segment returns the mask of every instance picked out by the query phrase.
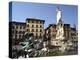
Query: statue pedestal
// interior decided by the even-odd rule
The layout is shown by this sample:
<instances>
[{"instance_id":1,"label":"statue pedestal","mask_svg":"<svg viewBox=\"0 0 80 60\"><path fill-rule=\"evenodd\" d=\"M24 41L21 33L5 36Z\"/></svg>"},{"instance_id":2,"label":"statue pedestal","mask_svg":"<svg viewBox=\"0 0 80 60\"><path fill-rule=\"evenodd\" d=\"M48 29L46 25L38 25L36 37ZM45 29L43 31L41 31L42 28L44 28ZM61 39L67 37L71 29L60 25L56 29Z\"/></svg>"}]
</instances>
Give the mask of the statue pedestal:
<instances>
[{"instance_id":1,"label":"statue pedestal","mask_svg":"<svg viewBox=\"0 0 80 60\"><path fill-rule=\"evenodd\" d=\"M67 42L65 38L63 36L60 40L60 38L55 40L59 41L58 42L58 45L60 45L59 49L61 52L65 52L65 51L67 47ZM65 44L65 42L66 42L66 43Z\"/></svg>"}]
</instances>

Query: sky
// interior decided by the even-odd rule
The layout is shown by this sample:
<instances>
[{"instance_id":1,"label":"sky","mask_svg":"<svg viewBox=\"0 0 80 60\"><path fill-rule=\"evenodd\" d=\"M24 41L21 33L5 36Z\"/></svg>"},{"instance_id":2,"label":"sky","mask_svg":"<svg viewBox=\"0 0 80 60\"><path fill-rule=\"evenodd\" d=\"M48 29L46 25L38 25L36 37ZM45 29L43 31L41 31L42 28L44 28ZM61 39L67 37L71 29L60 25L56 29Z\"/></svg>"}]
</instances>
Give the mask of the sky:
<instances>
[{"instance_id":1,"label":"sky","mask_svg":"<svg viewBox=\"0 0 80 60\"><path fill-rule=\"evenodd\" d=\"M44 28L48 27L49 24L56 24L56 19L57 21L56 16L56 12L57 14L56 10L58 5L59 7L62 12L62 19L63 23L67 24L71 24L69 25L74 26L74 24L75 24L77 28L78 22L78 7L75 5L66 5L56 4L52 4L48 3L50 4L42 3L38 3L24 2L12 2L12 21L23 22L27 21L26 20L26 18L34 18L38 19L45 20L44 27Z\"/></svg>"}]
</instances>

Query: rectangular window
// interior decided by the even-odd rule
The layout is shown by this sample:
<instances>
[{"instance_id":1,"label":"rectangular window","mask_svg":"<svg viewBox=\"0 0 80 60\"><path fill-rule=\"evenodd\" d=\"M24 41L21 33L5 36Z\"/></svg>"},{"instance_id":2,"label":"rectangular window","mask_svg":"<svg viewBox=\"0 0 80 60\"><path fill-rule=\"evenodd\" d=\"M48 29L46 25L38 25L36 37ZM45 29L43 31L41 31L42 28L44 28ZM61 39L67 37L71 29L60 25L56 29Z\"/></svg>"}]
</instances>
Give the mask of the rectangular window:
<instances>
[{"instance_id":1,"label":"rectangular window","mask_svg":"<svg viewBox=\"0 0 80 60\"><path fill-rule=\"evenodd\" d=\"M34 23L34 21L31 22Z\"/></svg>"},{"instance_id":2,"label":"rectangular window","mask_svg":"<svg viewBox=\"0 0 80 60\"><path fill-rule=\"evenodd\" d=\"M19 35L19 38L21 38L21 35Z\"/></svg>"},{"instance_id":3,"label":"rectangular window","mask_svg":"<svg viewBox=\"0 0 80 60\"><path fill-rule=\"evenodd\" d=\"M29 28L28 30L27 28L27 32L30 32Z\"/></svg>"},{"instance_id":4,"label":"rectangular window","mask_svg":"<svg viewBox=\"0 0 80 60\"><path fill-rule=\"evenodd\" d=\"M40 32L42 32L42 29L40 29Z\"/></svg>"},{"instance_id":5,"label":"rectangular window","mask_svg":"<svg viewBox=\"0 0 80 60\"><path fill-rule=\"evenodd\" d=\"M18 26L16 26L16 29L18 29Z\"/></svg>"},{"instance_id":6,"label":"rectangular window","mask_svg":"<svg viewBox=\"0 0 80 60\"><path fill-rule=\"evenodd\" d=\"M40 29L42 26L43 25L40 25Z\"/></svg>"},{"instance_id":7,"label":"rectangular window","mask_svg":"<svg viewBox=\"0 0 80 60\"><path fill-rule=\"evenodd\" d=\"M42 21L39 22L42 23Z\"/></svg>"},{"instance_id":8,"label":"rectangular window","mask_svg":"<svg viewBox=\"0 0 80 60\"><path fill-rule=\"evenodd\" d=\"M40 38L42 36L40 32Z\"/></svg>"},{"instance_id":9,"label":"rectangular window","mask_svg":"<svg viewBox=\"0 0 80 60\"><path fill-rule=\"evenodd\" d=\"M22 29L22 26L20 26L20 29Z\"/></svg>"},{"instance_id":10,"label":"rectangular window","mask_svg":"<svg viewBox=\"0 0 80 60\"><path fill-rule=\"evenodd\" d=\"M34 26L35 25L32 25L32 29Z\"/></svg>"},{"instance_id":11,"label":"rectangular window","mask_svg":"<svg viewBox=\"0 0 80 60\"><path fill-rule=\"evenodd\" d=\"M32 32L34 32L34 29L32 29Z\"/></svg>"},{"instance_id":12,"label":"rectangular window","mask_svg":"<svg viewBox=\"0 0 80 60\"><path fill-rule=\"evenodd\" d=\"M28 28L27 31L29 31Z\"/></svg>"},{"instance_id":13,"label":"rectangular window","mask_svg":"<svg viewBox=\"0 0 80 60\"><path fill-rule=\"evenodd\" d=\"M27 27L29 27L29 24L27 24Z\"/></svg>"},{"instance_id":14,"label":"rectangular window","mask_svg":"<svg viewBox=\"0 0 80 60\"><path fill-rule=\"evenodd\" d=\"M36 23L39 23L39 21L36 21Z\"/></svg>"},{"instance_id":15,"label":"rectangular window","mask_svg":"<svg viewBox=\"0 0 80 60\"><path fill-rule=\"evenodd\" d=\"M19 31L16 31L16 35L18 32Z\"/></svg>"},{"instance_id":16,"label":"rectangular window","mask_svg":"<svg viewBox=\"0 0 80 60\"><path fill-rule=\"evenodd\" d=\"M38 27L38 25L35 26Z\"/></svg>"},{"instance_id":17,"label":"rectangular window","mask_svg":"<svg viewBox=\"0 0 80 60\"><path fill-rule=\"evenodd\" d=\"M36 32L38 32L38 29L36 29Z\"/></svg>"},{"instance_id":18,"label":"rectangular window","mask_svg":"<svg viewBox=\"0 0 80 60\"><path fill-rule=\"evenodd\" d=\"M22 28L25 29L25 26Z\"/></svg>"},{"instance_id":19,"label":"rectangular window","mask_svg":"<svg viewBox=\"0 0 80 60\"><path fill-rule=\"evenodd\" d=\"M22 32L23 31L19 31L20 35Z\"/></svg>"},{"instance_id":20,"label":"rectangular window","mask_svg":"<svg viewBox=\"0 0 80 60\"><path fill-rule=\"evenodd\" d=\"M40 24L43 24L43 21L40 21Z\"/></svg>"},{"instance_id":21,"label":"rectangular window","mask_svg":"<svg viewBox=\"0 0 80 60\"><path fill-rule=\"evenodd\" d=\"M17 39L17 33L15 36L15 39Z\"/></svg>"},{"instance_id":22,"label":"rectangular window","mask_svg":"<svg viewBox=\"0 0 80 60\"><path fill-rule=\"evenodd\" d=\"M23 34L25 34L25 31L23 31Z\"/></svg>"}]
</instances>

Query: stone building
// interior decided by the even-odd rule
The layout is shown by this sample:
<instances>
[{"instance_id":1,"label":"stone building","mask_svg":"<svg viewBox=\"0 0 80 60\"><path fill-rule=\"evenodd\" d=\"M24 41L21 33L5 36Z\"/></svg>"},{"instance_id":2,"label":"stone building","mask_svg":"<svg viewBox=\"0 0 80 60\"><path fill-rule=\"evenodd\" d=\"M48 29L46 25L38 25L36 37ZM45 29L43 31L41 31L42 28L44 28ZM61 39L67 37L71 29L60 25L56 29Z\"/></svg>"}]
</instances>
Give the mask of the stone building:
<instances>
[{"instance_id":1,"label":"stone building","mask_svg":"<svg viewBox=\"0 0 80 60\"><path fill-rule=\"evenodd\" d=\"M33 34L34 38L38 38L42 39L43 38L44 28L44 22L46 21L43 20L31 18L27 18L25 22L17 22L13 21L9 22L9 31L10 29L9 34L10 32L9 37L11 39L13 44L17 44L21 41L22 41L24 37L27 33L31 34L29 33Z\"/></svg>"},{"instance_id":2,"label":"stone building","mask_svg":"<svg viewBox=\"0 0 80 60\"><path fill-rule=\"evenodd\" d=\"M73 50L77 50L78 48L78 34L76 28L71 28L71 40L73 44L73 48L76 48Z\"/></svg>"},{"instance_id":3,"label":"stone building","mask_svg":"<svg viewBox=\"0 0 80 60\"><path fill-rule=\"evenodd\" d=\"M57 31L56 28L56 24L50 24L45 30L45 35L49 36L51 41L55 40L56 39L56 35ZM71 29L70 24L63 24L64 28L63 26L64 32L64 37L67 39L71 39L71 31L70 33ZM53 42L52 44L54 44ZM50 35L47 35L48 34Z\"/></svg>"},{"instance_id":4,"label":"stone building","mask_svg":"<svg viewBox=\"0 0 80 60\"><path fill-rule=\"evenodd\" d=\"M12 21L14 22L9 22L9 28L10 32L9 30L10 35L9 33L10 36L8 36L12 39L12 43L15 44L16 44L20 41L21 41L25 33L26 23L22 22L18 22Z\"/></svg>"},{"instance_id":5,"label":"stone building","mask_svg":"<svg viewBox=\"0 0 80 60\"><path fill-rule=\"evenodd\" d=\"M54 24L49 24L49 26L45 29L45 33L48 43L46 44L52 44L50 45L54 44L52 42L54 38L55 40L56 36L56 25Z\"/></svg>"},{"instance_id":6,"label":"stone building","mask_svg":"<svg viewBox=\"0 0 80 60\"><path fill-rule=\"evenodd\" d=\"M70 24L64 24L64 36L66 40L70 40L71 38L71 28Z\"/></svg>"},{"instance_id":7,"label":"stone building","mask_svg":"<svg viewBox=\"0 0 80 60\"><path fill-rule=\"evenodd\" d=\"M26 21L26 25L27 29L26 27L26 33L33 33L35 39L36 38L42 38L43 37L44 29L44 22L46 21L42 20L33 18L27 18Z\"/></svg>"}]
</instances>

